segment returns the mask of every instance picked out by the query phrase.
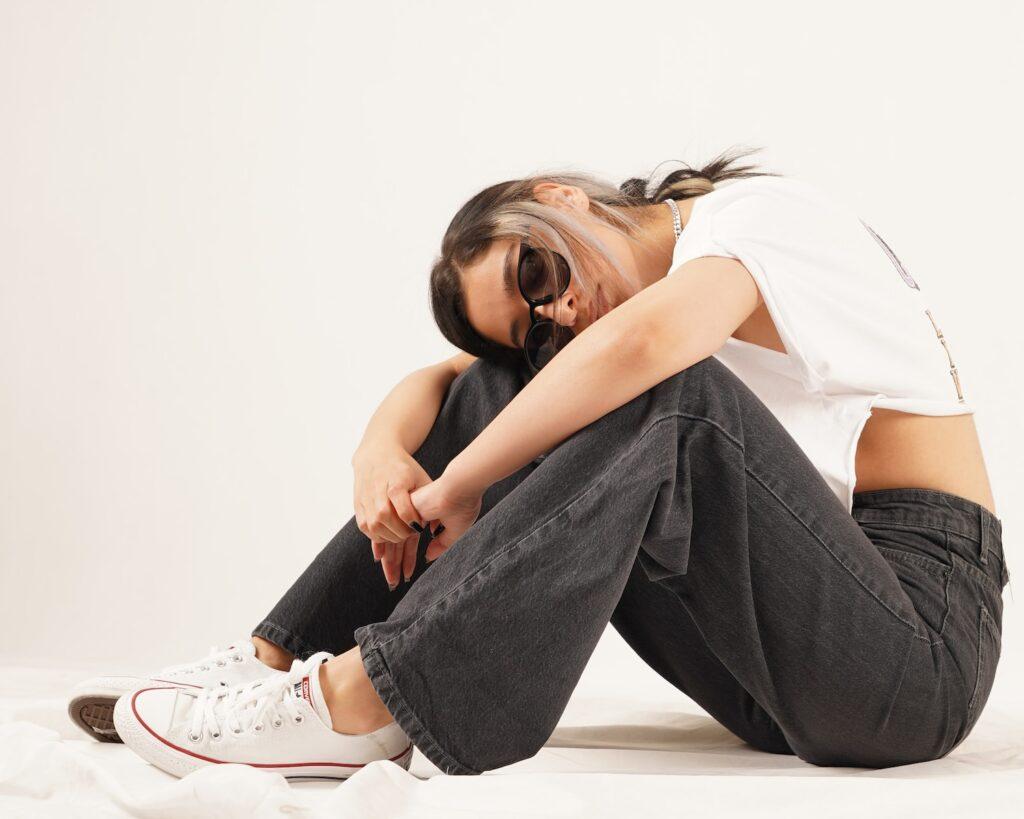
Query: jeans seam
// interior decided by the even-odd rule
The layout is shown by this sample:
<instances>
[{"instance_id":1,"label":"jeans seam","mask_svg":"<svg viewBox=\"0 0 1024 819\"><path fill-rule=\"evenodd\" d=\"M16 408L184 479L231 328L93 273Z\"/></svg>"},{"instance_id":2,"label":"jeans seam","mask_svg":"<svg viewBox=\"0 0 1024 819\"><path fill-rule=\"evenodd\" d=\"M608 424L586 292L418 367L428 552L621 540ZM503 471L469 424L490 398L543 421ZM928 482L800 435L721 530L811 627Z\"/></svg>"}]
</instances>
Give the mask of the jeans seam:
<instances>
[{"instance_id":1,"label":"jeans seam","mask_svg":"<svg viewBox=\"0 0 1024 819\"><path fill-rule=\"evenodd\" d=\"M968 706L967 717L967 722L969 725L974 716L977 706L978 695L981 687L981 675L984 668L985 649L984 648L984 634L986 618L990 617L988 610L985 604L981 604L979 611L978 622L978 657L976 671L976 677L974 686Z\"/></svg>"},{"instance_id":2,"label":"jeans seam","mask_svg":"<svg viewBox=\"0 0 1024 819\"><path fill-rule=\"evenodd\" d=\"M884 516L880 517L863 516L855 515L855 519L860 523L871 524L882 524L889 527L912 530L922 528L928 529L946 534L951 533L960 536L977 543L978 539L972 534L951 526L943 526L924 523L903 523Z\"/></svg>"},{"instance_id":3,"label":"jeans seam","mask_svg":"<svg viewBox=\"0 0 1024 819\"><path fill-rule=\"evenodd\" d=\"M972 579L977 582L985 584L988 588L995 592L997 596L1002 596L1002 588L1000 588L994 579L990 577L968 561L957 554L952 554L953 567Z\"/></svg>"},{"instance_id":4,"label":"jeans seam","mask_svg":"<svg viewBox=\"0 0 1024 819\"><path fill-rule=\"evenodd\" d=\"M950 589L954 568L936 559L908 553L904 551L890 547L875 544L876 548L888 560L916 567L942 580L944 610L938 630L935 632L938 639L929 645L936 645L944 641L944 634L951 608Z\"/></svg>"},{"instance_id":5,"label":"jeans seam","mask_svg":"<svg viewBox=\"0 0 1024 819\"><path fill-rule=\"evenodd\" d=\"M951 608L950 589L953 573L952 554L949 544L949 535L947 532L944 537L944 545L947 557L950 562L950 568L944 579L944 587L943 585L945 611L941 625L937 637L944 642L944 634Z\"/></svg>"},{"instance_id":6,"label":"jeans seam","mask_svg":"<svg viewBox=\"0 0 1024 819\"><path fill-rule=\"evenodd\" d=\"M868 524L883 524L888 528L912 531L921 528L943 533L947 544L947 553L950 559L950 566L955 569L962 570L980 582L987 583L997 594L1001 594L1001 588L993 578L956 552L952 551L948 546L949 536L954 535L970 540L974 543L978 543L977 539L953 527L932 526L927 524L908 524L885 519L855 518L859 523ZM1001 567L1005 567L1005 556L1001 551L998 555ZM988 545L988 550L995 554L994 548ZM920 558L926 560L931 558Z\"/></svg>"},{"instance_id":7,"label":"jeans seam","mask_svg":"<svg viewBox=\"0 0 1024 819\"><path fill-rule=\"evenodd\" d=\"M488 560L479 564L475 570L425 609L403 629L383 642L376 643L374 647L379 648L395 640L418 623L440 604L475 578L488 566L496 560L504 557L526 540L559 518L573 506L587 496L623 458L632 451L632 446L627 449L603 469L585 489L569 501L559 510L501 551L493 554ZM674 413L659 418L652 422L649 427L640 434L633 445L637 445L661 422L682 416L705 422L721 431L742 450L742 446L722 427L709 419L680 413Z\"/></svg>"},{"instance_id":8,"label":"jeans seam","mask_svg":"<svg viewBox=\"0 0 1024 819\"><path fill-rule=\"evenodd\" d=\"M256 626L251 635L263 637L267 639L264 635L258 633L262 626L268 626L286 636L289 641L293 642L296 648L301 647L301 651L297 654L310 655L317 652L306 641L289 630L270 620L265 619ZM292 651L291 647L285 646L279 646L289 651ZM272 639L268 642L275 642Z\"/></svg>"},{"instance_id":9,"label":"jeans seam","mask_svg":"<svg viewBox=\"0 0 1024 819\"><path fill-rule=\"evenodd\" d=\"M855 581L859 585L888 612L900 622L909 627L913 638L931 645L936 645L942 642L941 640L933 642L926 637L918 634L916 626L891 608L888 604L874 593L839 557L817 533L758 475L752 471L749 467L745 467L747 473L760 484L812 535L833 558Z\"/></svg>"},{"instance_id":10,"label":"jeans seam","mask_svg":"<svg viewBox=\"0 0 1024 819\"><path fill-rule=\"evenodd\" d=\"M946 578L952 571L952 566L935 558L909 553L903 550L878 544L874 546L883 554L889 554L895 560L920 566L923 570L940 577Z\"/></svg>"}]
</instances>

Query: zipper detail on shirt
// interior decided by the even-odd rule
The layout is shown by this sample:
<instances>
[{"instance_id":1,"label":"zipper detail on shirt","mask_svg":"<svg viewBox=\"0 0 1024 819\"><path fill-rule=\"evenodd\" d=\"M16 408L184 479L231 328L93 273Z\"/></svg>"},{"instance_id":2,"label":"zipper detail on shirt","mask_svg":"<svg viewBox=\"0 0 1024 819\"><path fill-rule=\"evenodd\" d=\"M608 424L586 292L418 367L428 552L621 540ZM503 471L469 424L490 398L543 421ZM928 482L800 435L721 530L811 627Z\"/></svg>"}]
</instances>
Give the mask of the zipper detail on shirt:
<instances>
[{"instance_id":1,"label":"zipper detail on shirt","mask_svg":"<svg viewBox=\"0 0 1024 819\"><path fill-rule=\"evenodd\" d=\"M926 308L925 312L936 332L937 336L945 350L950 367L950 371L957 393L959 403L965 403L965 399L962 390L957 368L952 358L948 344L942 332L936 323L930 311Z\"/></svg>"}]
</instances>

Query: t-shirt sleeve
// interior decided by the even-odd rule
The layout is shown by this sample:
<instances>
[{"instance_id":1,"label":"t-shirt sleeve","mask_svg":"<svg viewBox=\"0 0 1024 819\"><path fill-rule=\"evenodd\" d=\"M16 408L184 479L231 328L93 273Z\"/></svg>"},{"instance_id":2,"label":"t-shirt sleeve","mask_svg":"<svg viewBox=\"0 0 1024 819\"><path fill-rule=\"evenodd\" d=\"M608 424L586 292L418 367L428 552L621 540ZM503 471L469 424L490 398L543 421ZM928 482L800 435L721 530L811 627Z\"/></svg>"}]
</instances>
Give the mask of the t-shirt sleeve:
<instances>
[{"instance_id":1,"label":"t-shirt sleeve","mask_svg":"<svg viewBox=\"0 0 1024 819\"><path fill-rule=\"evenodd\" d=\"M781 177L755 177L726 197L702 215L703 225L692 247L687 248L686 256L719 255L737 259L749 269L788 353L793 360L807 389L811 391L838 392L869 390L884 380L885 364L902 355L938 364L932 343L921 322L926 320L918 288L908 287L855 213L808 182ZM895 374L893 389L901 388L906 369Z\"/></svg>"},{"instance_id":2,"label":"t-shirt sleeve","mask_svg":"<svg viewBox=\"0 0 1024 819\"><path fill-rule=\"evenodd\" d=\"M778 190L781 180L771 180L776 184L751 187L709 213L702 238L690 251L691 256L722 256L739 260L750 273L765 303L787 352L794 361L807 389L817 389L822 379L814 365L814 337L812 328L800 324L798 317L803 313L821 314L823 301L829 301L828 295L822 292L821 274L811 275L806 265L808 230L805 208Z\"/></svg>"}]
</instances>

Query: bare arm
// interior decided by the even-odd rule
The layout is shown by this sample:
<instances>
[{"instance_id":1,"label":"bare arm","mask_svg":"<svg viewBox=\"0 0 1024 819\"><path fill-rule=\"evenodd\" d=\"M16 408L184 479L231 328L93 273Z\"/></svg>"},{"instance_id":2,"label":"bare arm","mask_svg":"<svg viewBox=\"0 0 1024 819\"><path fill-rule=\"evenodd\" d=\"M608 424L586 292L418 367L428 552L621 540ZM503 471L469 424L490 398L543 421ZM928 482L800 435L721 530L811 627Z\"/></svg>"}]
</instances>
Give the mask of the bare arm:
<instances>
[{"instance_id":1,"label":"bare arm","mask_svg":"<svg viewBox=\"0 0 1024 819\"><path fill-rule=\"evenodd\" d=\"M421 368L404 377L387 395L371 417L361 442L350 460L355 472L353 502L357 527L370 539L373 557L381 562L385 580L394 589L403 574L409 580L414 569L418 534L408 524L421 518L410 502L410 492L417 487L430 483L432 479L412 456L420 447L435 422L446 391L454 379L476 359L465 352L436 364Z\"/></svg>"},{"instance_id":2,"label":"bare arm","mask_svg":"<svg viewBox=\"0 0 1024 819\"><path fill-rule=\"evenodd\" d=\"M551 360L450 464L439 481L458 495L474 495L517 470L579 430L667 378L714 353L760 303L760 293L745 266L737 260L723 257L702 257L686 263L665 278L649 286L589 326Z\"/></svg>"},{"instance_id":3,"label":"bare arm","mask_svg":"<svg viewBox=\"0 0 1024 819\"><path fill-rule=\"evenodd\" d=\"M441 362L418 369L403 378L386 396L370 418L361 442L351 459L352 466L369 453L384 447L396 447L412 455L421 446L437 418L444 395L453 379L477 359L467 353L463 352Z\"/></svg>"}]
</instances>

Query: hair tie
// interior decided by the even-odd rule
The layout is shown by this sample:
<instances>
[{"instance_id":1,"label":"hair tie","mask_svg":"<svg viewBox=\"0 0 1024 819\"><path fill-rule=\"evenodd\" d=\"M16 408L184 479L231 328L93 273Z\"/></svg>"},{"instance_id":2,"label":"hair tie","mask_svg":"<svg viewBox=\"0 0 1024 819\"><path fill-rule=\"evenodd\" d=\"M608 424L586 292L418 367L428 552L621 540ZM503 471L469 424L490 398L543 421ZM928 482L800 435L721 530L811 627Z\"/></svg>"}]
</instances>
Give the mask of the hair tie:
<instances>
[{"instance_id":1,"label":"hair tie","mask_svg":"<svg viewBox=\"0 0 1024 819\"><path fill-rule=\"evenodd\" d=\"M708 193L715 189L714 182L706 177L700 176L692 176L674 183L667 187L666 192L695 192Z\"/></svg>"}]
</instances>

